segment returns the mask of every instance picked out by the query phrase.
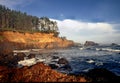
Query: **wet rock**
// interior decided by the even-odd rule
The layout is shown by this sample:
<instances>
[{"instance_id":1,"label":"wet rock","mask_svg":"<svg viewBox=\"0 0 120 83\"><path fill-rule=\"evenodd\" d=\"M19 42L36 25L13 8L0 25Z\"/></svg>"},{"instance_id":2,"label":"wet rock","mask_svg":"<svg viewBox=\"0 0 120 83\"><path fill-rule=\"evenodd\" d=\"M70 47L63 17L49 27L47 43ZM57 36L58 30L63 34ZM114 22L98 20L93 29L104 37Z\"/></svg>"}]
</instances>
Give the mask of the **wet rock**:
<instances>
[{"instance_id":1,"label":"wet rock","mask_svg":"<svg viewBox=\"0 0 120 83\"><path fill-rule=\"evenodd\" d=\"M68 64L68 62L65 58L61 58L58 60L58 64Z\"/></svg>"},{"instance_id":2,"label":"wet rock","mask_svg":"<svg viewBox=\"0 0 120 83\"><path fill-rule=\"evenodd\" d=\"M16 67L18 63L18 61L23 60L24 60L25 54L23 53L18 53L18 54L14 56L14 53L10 52L12 53L6 54L8 55L1 56L0 61L0 65L11 67Z\"/></svg>"},{"instance_id":3,"label":"wet rock","mask_svg":"<svg viewBox=\"0 0 120 83\"><path fill-rule=\"evenodd\" d=\"M60 66L58 69L58 70L63 71L68 71L65 73L72 71L72 70L71 66L70 66L68 61L64 58L60 58L58 61L58 63Z\"/></svg>"},{"instance_id":4,"label":"wet rock","mask_svg":"<svg viewBox=\"0 0 120 83\"><path fill-rule=\"evenodd\" d=\"M58 52L55 52L52 54L57 55L58 55Z\"/></svg>"},{"instance_id":5,"label":"wet rock","mask_svg":"<svg viewBox=\"0 0 120 83\"><path fill-rule=\"evenodd\" d=\"M67 71L72 71L72 69L70 65L68 64L65 65L60 67L59 70L62 70L60 69Z\"/></svg>"},{"instance_id":6,"label":"wet rock","mask_svg":"<svg viewBox=\"0 0 120 83\"><path fill-rule=\"evenodd\" d=\"M52 56L52 59L59 59L59 57L57 56Z\"/></svg>"},{"instance_id":7,"label":"wet rock","mask_svg":"<svg viewBox=\"0 0 120 83\"><path fill-rule=\"evenodd\" d=\"M27 56L23 53L17 53L18 61L23 60L25 59L23 58Z\"/></svg>"},{"instance_id":8,"label":"wet rock","mask_svg":"<svg viewBox=\"0 0 120 83\"><path fill-rule=\"evenodd\" d=\"M28 54L28 59L35 58L35 54L30 54L29 56Z\"/></svg>"},{"instance_id":9,"label":"wet rock","mask_svg":"<svg viewBox=\"0 0 120 83\"><path fill-rule=\"evenodd\" d=\"M53 69L57 69L59 67L55 64L49 64L49 66Z\"/></svg>"},{"instance_id":10,"label":"wet rock","mask_svg":"<svg viewBox=\"0 0 120 83\"><path fill-rule=\"evenodd\" d=\"M0 64L5 66L14 67L17 65L17 60L18 62L17 57L18 56L13 56L13 53L12 52L8 54L4 56L3 56L0 62Z\"/></svg>"},{"instance_id":11,"label":"wet rock","mask_svg":"<svg viewBox=\"0 0 120 83\"><path fill-rule=\"evenodd\" d=\"M93 79L91 80L94 82L109 82L114 81L115 82L116 81L120 81L120 80L118 80L118 76L115 75L115 74L108 70L103 68L94 68L96 69L89 70L89 73L88 71L87 76L88 76Z\"/></svg>"}]
</instances>

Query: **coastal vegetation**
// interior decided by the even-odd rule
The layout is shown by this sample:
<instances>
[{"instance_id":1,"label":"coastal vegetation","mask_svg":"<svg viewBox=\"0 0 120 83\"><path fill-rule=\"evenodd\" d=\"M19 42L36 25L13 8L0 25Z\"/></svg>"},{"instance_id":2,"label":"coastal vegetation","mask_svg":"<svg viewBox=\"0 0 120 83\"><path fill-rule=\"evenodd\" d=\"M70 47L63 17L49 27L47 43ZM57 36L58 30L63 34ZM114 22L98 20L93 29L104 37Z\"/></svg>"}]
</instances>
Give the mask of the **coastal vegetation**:
<instances>
[{"instance_id":1,"label":"coastal vegetation","mask_svg":"<svg viewBox=\"0 0 120 83\"><path fill-rule=\"evenodd\" d=\"M2 5L0 5L0 31L15 31L24 32L22 33L27 32L34 33L34 32L49 33L54 33L54 37L55 35L56 37L60 34L59 33L57 25L57 22L52 21L48 20L50 19L46 17L42 17L40 18L36 16L29 15L26 13L25 12L23 13L20 11L13 10L6 7Z\"/></svg>"}]
</instances>

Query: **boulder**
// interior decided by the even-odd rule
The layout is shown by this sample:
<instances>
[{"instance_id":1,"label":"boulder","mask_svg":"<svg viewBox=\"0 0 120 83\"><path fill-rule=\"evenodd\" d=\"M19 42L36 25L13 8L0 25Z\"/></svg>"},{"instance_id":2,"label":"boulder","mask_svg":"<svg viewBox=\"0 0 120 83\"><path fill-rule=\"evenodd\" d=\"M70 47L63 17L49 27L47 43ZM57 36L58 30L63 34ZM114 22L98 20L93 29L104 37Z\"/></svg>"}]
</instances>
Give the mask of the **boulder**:
<instances>
[{"instance_id":1,"label":"boulder","mask_svg":"<svg viewBox=\"0 0 120 83\"><path fill-rule=\"evenodd\" d=\"M35 58L36 55L34 54L30 54L29 56L28 54L28 59Z\"/></svg>"},{"instance_id":2,"label":"boulder","mask_svg":"<svg viewBox=\"0 0 120 83\"><path fill-rule=\"evenodd\" d=\"M0 64L1 65L5 66L14 67L17 65L17 60L18 62L17 58L18 60L17 56L14 56L12 52L8 54L1 57Z\"/></svg>"},{"instance_id":3,"label":"boulder","mask_svg":"<svg viewBox=\"0 0 120 83\"><path fill-rule=\"evenodd\" d=\"M68 62L65 58L61 58L58 60L58 64L68 64Z\"/></svg>"},{"instance_id":4,"label":"boulder","mask_svg":"<svg viewBox=\"0 0 120 83\"><path fill-rule=\"evenodd\" d=\"M117 44L116 43L112 43L111 46L117 46Z\"/></svg>"},{"instance_id":5,"label":"boulder","mask_svg":"<svg viewBox=\"0 0 120 83\"><path fill-rule=\"evenodd\" d=\"M108 82L115 81L113 82L117 81L120 81L118 78L119 78L119 77L115 75L115 74L108 70L104 68L97 68L89 70L89 73L88 71L87 76L91 78L93 82Z\"/></svg>"},{"instance_id":6,"label":"boulder","mask_svg":"<svg viewBox=\"0 0 120 83\"><path fill-rule=\"evenodd\" d=\"M60 70L64 70L70 72L68 71L72 71L72 69L70 65L68 64L63 66L62 66L58 69Z\"/></svg>"},{"instance_id":7,"label":"boulder","mask_svg":"<svg viewBox=\"0 0 120 83\"><path fill-rule=\"evenodd\" d=\"M59 67L55 64L49 64L49 66L53 69L57 69Z\"/></svg>"},{"instance_id":8,"label":"boulder","mask_svg":"<svg viewBox=\"0 0 120 83\"><path fill-rule=\"evenodd\" d=\"M92 41L86 41L84 45L85 46L94 46L98 45L98 44Z\"/></svg>"},{"instance_id":9,"label":"boulder","mask_svg":"<svg viewBox=\"0 0 120 83\"><path fill-rule=\"evenodd\" d=\"M57 56L52 56L52 59L59 59L59 57Z\"/></svg>"},{"instance_id":10,"label":"boulder","mask_svg":"<svg viewBox=\"0 0 120 83\"><path fill-rule=\"evenodd\" d=\"M17 53L18 61L23 60L25 59L23 58L27 56L23 53Z\"/></svg>"}]
</instances>

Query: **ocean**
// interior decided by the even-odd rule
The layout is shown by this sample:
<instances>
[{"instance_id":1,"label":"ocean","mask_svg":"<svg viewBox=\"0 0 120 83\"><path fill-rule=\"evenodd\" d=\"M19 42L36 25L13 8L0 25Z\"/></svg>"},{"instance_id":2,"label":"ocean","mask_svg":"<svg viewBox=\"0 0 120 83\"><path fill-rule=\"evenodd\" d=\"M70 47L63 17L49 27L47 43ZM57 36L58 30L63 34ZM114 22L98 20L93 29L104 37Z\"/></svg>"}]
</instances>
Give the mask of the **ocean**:
<instances>
[{"instance_id":1,"label":"ocean","mask_svg":"<svg viewBox=\"0 0 120 83\"><path fill-rule=\"evenodd\" d=\"M98 68L105 68L119 76L120 76L120 45L113 45L115 46L107 45L101 45L99 46L92 46L86 47L82 46L78 47L73 47L61 49L44 49L40 50L40 52L36 54L36 55L35 59L31 59L29 60L28 58L28 65L29 63L33 65L33 63L42 62L46 64L47 65L52 64L54 64L60 67L55 69L56 70L59 72L68 73L66 74L71 73L73 73L74 74L87 72L91 69ZM57 62L59 59L60 58L64 58L69 62L69 66L70 66L72 70L68 70L68 69L62 67L63 65L57 63ZM22 65L26 62L22 63L24 62L17 62ZM56 57L60 57L58 58L53 58L53 56ZM61 67L63 68L60 68Z\"/></svg>"}]
</instances>

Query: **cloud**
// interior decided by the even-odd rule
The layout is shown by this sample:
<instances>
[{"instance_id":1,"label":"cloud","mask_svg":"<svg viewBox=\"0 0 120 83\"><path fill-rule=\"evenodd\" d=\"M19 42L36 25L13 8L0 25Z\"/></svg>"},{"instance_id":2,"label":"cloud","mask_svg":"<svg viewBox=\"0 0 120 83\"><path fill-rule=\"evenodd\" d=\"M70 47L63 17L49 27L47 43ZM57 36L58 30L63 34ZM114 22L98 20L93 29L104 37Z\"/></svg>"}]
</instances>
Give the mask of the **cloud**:
<instances>
[{"instance_id":1,"label":"cloud","mask_svg":"<svg viewBox=\"0 0 120 83\"><path fill-rule=\"evenodd\" d=\"M33 0L0 0L0 4L3 5L4 5L10 8L14 8L16 6L21 6L22 7L27 5L31 3Z\"/></svg>"},{"instance_id":2,"label":"cloud","mask_svg":"<svg viewBox=\"0 0 120 83\"><path fill-rule=\"evenodd\" d=\"M62 20L62 21L54 19L50 19L57 22L58 24L58 25L60 32L60 36L66 36L68 39L73 40L77 42L79 42L83 43L87 40L96 41L94 42L103 43L110 43L114 42L116 43L120 43L120 38L119 40L120 34L120 33L116 33L117 29L116 31L115 26L114 24L111 24L103 22L91 23L93 22L85 22L76 20L68 19Z\"/></svg>"}]
</instances>

